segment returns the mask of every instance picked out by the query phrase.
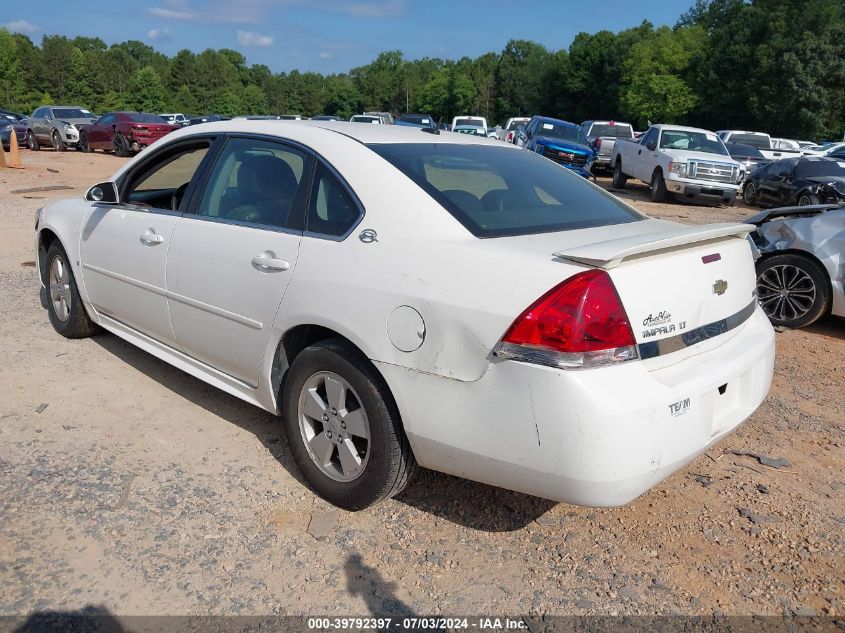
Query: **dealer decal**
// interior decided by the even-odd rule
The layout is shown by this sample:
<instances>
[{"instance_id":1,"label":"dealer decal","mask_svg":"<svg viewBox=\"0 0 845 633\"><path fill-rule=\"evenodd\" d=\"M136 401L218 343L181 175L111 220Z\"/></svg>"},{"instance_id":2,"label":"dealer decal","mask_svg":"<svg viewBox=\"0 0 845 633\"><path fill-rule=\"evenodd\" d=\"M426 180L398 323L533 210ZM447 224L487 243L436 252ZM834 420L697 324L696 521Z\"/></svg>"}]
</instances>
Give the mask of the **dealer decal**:
<instances>
[{"instance_id":1,"label":"dealer decal","mask_svg":"<svg viewBox=\"0 0 845 633\"><path fill-rule=\"evenodd\" d=\"M672 316L669 311L664 310L654 314L650 314L643 320L642 324L646 329L642 333L642 338L649 338L660 335L666 335L686 328L686 321L679 322L676 327L672 322Z\"/></svg>"},{"instance_id":2,"label":"dealer decal","mask_svg":"<svg viewBox=\"0 0 845 633\"><path fill-rule=\"evenodd\" d=\"M675 402L669 405L669 412L671 416L677 417L684 414L688 412L691 407L691 398L685 398L685 399Z\"/></svg>"}]
</instances>

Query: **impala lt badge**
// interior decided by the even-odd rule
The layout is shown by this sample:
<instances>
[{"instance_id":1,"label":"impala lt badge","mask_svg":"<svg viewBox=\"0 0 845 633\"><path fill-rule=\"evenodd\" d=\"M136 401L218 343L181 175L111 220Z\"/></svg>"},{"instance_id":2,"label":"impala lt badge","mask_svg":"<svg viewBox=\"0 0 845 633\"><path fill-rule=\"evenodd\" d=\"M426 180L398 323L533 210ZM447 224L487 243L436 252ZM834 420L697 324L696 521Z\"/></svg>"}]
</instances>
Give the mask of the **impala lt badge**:
<instances>
[{"instance_id":1,"label":"impala lt badge","mask_svg":"<svg viewBox=\"0 0 845 633\"><path fill-rule=\"evenodd\" d=\"M713 293L719 295L723 295L726 291L728 287L727 281L719 279L713 285L712 290L713 288Z\"/></svg>"}]
</instances>

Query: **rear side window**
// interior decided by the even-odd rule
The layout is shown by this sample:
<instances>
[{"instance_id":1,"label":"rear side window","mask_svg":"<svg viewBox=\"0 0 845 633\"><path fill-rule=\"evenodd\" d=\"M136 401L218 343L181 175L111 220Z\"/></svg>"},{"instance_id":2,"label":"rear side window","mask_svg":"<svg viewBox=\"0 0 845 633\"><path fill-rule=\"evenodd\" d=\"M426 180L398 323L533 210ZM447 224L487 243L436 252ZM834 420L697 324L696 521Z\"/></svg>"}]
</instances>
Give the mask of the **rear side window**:
<instances>
[{"instance_id":1,"label":"rear side window","mask_svg":"<svg viewBox=\"0 0 845 633\"><path fill-rule=\"evenodd\" d=\"M423 144L372 144L370 148L401 171L438 202L475 236L481 238L542 233L618 224L640 220L643 216L583 178L549 160L530 152L495 146L427 143Z\"/></svg>"},{"instance_id":2,"label":"rear side window","mask_svg":"<svg viewBox=\"0 0 845 633\"><path fill-rule=\"evenodd\" d=\"M346 190L324 165L318 165L315 175L307 217L307 232L335 237L344 235L354 227L360 217L360 210Z\"/></svg>"}]
</instances>

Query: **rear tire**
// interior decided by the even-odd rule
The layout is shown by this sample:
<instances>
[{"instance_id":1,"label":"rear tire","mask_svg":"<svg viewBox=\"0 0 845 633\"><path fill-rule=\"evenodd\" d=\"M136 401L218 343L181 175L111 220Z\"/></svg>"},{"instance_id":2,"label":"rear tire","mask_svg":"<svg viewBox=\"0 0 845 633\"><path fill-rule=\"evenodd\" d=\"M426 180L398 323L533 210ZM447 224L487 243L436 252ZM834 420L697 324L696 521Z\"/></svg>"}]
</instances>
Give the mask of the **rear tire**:
<instances>
[{"instance_id":1,"label":"rear tire","mask_svg":"<svg viewBox=\"0 0 845 633\"><path fill-rule=\"evenodd\" d=\"M332 339L313 344L301 352L294 360L285 377L281 396L283 421L292 453L308 485L320 496L336 506L349 510L360 510L398 494L408 483L418 468L402 426L397 406L385 382L365 356L341 339ZM345 420L350 420L348 429Z\"/></svg>"},{"instance_id":2,"label":"rear tire","mask_svg":"<svg viewBox=\"0 0 845 633\"><path fill-rule=\"evenodd\" d=\"M798 206L816 205L820 203L819 199L816 195L806 193L802 193L799 197L797 202Z\"/></svg>"},{"instance_id":3,"label":"rear tire","mask_svg":"<svg viewBox=\"0 0 845 633\"><path fill-rule=\"evenodd\" d=\"M617 160L616 164L613 171L612 182L614 188L619 189L625 189L627 182L627 177L622 171L621 164L621 160Z\"/></svg>"},{"instance_id":4,"label":"rear tire","mask_svg":"<svg viewBox=\"0 0 845 633\"><path fill-rule=\"evenodd\" d=\"M113 138L114 155L120 157L128 157L129 154L127 145L125 139L122 134L118 134Z\"/></svg>"},{"instance_id":5,"label":"rear tire","mask_svg":"<svg viewBox=\"0 0 845 633\"><path fill-rule=\"evenodd\" d=\"M40 151L40 145L31 129L27 134L27 145L31 151Z\"/></svg>"},{"instance_id":6,"label":"rear tire","mask_svg":"<svg viewBox=\"0 0 845 633\"><path fill-rule=\"evenodd\" d=\"M792 253L783 253L759 260L756 266L758 301L773 325L794 328L804 327L813 323L829 311L831 300L829 278L825 270L816 262L808 257Z\"/></svg>"},{"instance_id":7,"label":"rear tire","mask_svg":"<svg viewBox=\"0 0 845 633\"><path fill-rule=\"evenodd\" d=\"M99 331L100 327L90 319L81 300L72 270L66 252L56 240L47 250L45 280L48 296L47 308L50 321L56 332L67 338L83 338L91 336Z\"/></svg>"},{"instance_id":8,"label":"rear tire","mask_svg":"<svg viewBox=\"0 0 845 633\"><path fill-rule=\"evenodd\" d=\"M84 153L89 153L94 152L90 145L88 141L87 137L88 136L81 132L80 136L79 141L77 146L80 151Z\"/></svg>"},{"instance_id":9,"label":"rear tire","mask_svg":"<svg viewBox=\"0 0 845 633\"><path fill-rule=\"evenodd\" d=\"M658 203L665 201L667 192L664 180L660 169L656 169L652 176L651 189L651 200Z\"/></svg>"}]
</instances>

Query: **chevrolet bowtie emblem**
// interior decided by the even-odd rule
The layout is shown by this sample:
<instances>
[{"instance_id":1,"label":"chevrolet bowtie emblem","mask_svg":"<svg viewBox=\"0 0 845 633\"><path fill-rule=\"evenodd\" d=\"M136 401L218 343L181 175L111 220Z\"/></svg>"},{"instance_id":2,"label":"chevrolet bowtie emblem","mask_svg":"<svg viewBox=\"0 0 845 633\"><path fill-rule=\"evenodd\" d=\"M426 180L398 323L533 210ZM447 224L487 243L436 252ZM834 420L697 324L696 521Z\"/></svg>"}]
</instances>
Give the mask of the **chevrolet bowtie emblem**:
<instances>
[{"instance_id":1,"label":"chevrolet bowtie emblem","mask_svg":"<svg viewBox=\"0 0 845 633\"><path fill-rule=\"evenodd\" d=\"M719 295L723 295L726 291L728 287L728 283L724 280L718 279L713 285L713 293Z\"/></svg>"}]
</instances>

